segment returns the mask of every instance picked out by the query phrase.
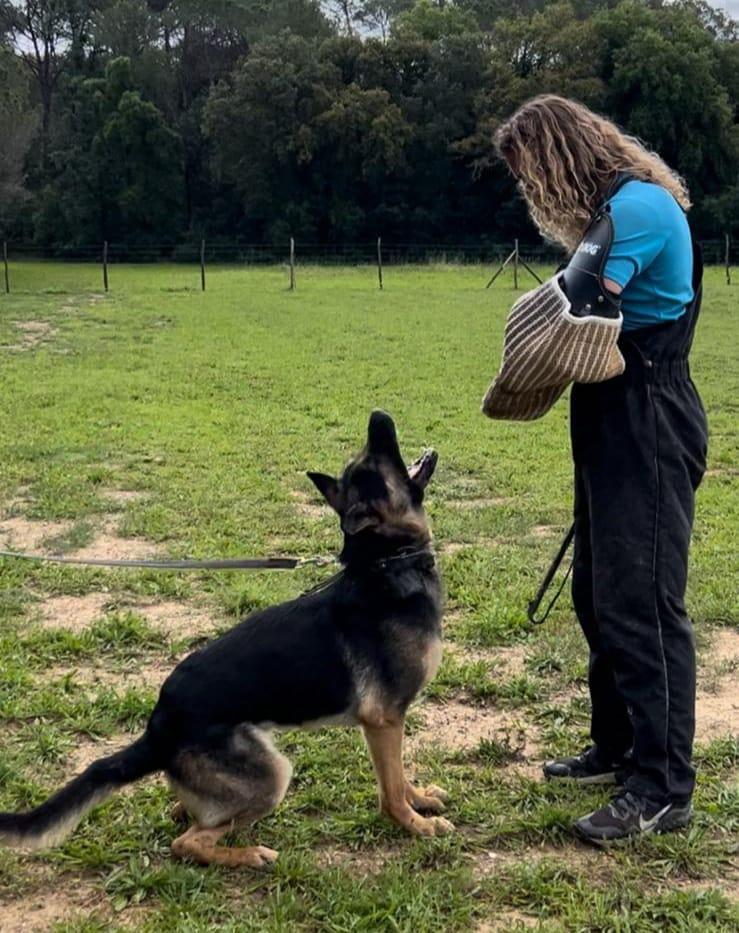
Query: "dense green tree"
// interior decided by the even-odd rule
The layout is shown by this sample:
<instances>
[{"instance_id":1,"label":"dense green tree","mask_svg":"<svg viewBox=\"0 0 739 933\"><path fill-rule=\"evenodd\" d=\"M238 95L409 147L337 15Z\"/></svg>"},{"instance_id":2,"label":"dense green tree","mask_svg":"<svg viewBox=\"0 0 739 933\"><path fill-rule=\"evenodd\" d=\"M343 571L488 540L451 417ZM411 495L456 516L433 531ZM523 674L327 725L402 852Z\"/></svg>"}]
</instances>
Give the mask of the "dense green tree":
<instances>
[{"instance_id":1,"label":"dense green tree","mask_svg":"<svg viewBox=\"0 0 739 933\"><path fill-rule=\"evenodd\" d=\"M8 46L0 42L0 127L6 128L0 135L0 230L6 236L16 228L20 212L30 195L25 186L26 176L25 167L26 159L38 121L38 115L31 105L23 68L21 64Z\"/></svg>"},{"instance_id":2,"label":"dense green tree","mask_svg":"<svg viewBox=\"0 0 739 933\"><path fill-rule=\"evenodd\" d=\"M102 240L152 242L175 238L182 219L182 155L180 139L166 124L160 111L132 88L130 62L120 57L108 63L103 79L79 79L72 88L73 108L64 133L57 139L61 147L50 155L57 169L57 183L46 187L40 199L37 217L37 231L41 242L69 245L98 243Z\"/></svg>"},{"instance_id":3,"label":"dense green tree","mask_svg":"<svg viewBox=\"0 0 739 933\"><path fill-rule=\"evenodd\" d=\"M735 182L739 168L739 153L736 123L736 97L732 103L729 87L724 86L727 57L708 29L704 28L691 5L651 8L632 0L627 0L617 7L594 18L593 24L604 47L599 58L599 75L607 91L604 102L605 110L632 132L650 144L674 167L687 178L694 196L718 193L724 185ZM736 66L737 60L735 52L730 65Z\"/></svg>"},{"instance_id":4,"label":"dense green tree","mask_svg":"<svg viewBox=\"0 0 739 933\"><path fill-rule=\"evenodd\" d=\"M605 90L597 72L597 65L603 50L603 39L596 29L593 19L580 19L570 2L549 3L542 11L524 20L519 17L497 21L494 36L494 55L496 60L510 68L517 81L516 99L507 103L511 108L537 93L552 92L574 97L592 106L601 106Z\"/></svg>"},{"instance_id":5,"label":"dense green tree","mask_svg":"<svg viewBox=\"0 0 739 933\"><path fill-rule=\"evenodd\" d=\"M321 242L367 240L379 234L390 240L465 242L535 235L510 177L494 156L492 138L499 122L528 97L547 90L577 97L643 138L686 176L696 204L693 216L702 236L716 236L737 226L739 46L736 22L702 0L347 0L333 6L320 0L0 0L0 40L7 44L0 63L0 120L12 130L0 136L0 212L23 219L39 241L55 246L124 239L137 242L176 241L201 235L271 240L292 235Z\"/></svg>"},{"instance_id":6,"label":"dense green tree","mask_svg":"<svg viewBox=\"0 0 739 933\"><path fill-rule=\"evenodd\" d=\"M432 42L448 36L455 36L479 31L478 23L475 16L456 5L435 3L430 0L416 0L414 6L396 16L391 32L398 37L410 37Z\"/></svg>"},{"instance_id":7,"label":"dense green tree","mask_svg":"<svg viewBox=\"0 0 739 933\"><path fill-rule=\"evenodd\" d=\"M45 164L55 94L62 74L82 64L91 21L97 7L95 0L0 0L0 32L5 32L14 40L17 53L35 83L41 106L41 148L42 164Z\"/></svg>"}]
</instances>

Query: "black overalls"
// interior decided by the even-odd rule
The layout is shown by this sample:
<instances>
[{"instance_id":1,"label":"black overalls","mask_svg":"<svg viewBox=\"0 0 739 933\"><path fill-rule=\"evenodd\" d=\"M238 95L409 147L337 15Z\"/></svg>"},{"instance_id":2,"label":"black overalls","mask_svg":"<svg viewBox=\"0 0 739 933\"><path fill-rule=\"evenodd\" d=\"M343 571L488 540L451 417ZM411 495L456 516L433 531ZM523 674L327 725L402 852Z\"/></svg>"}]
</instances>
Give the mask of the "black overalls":
<instances>
[{"instance_id":1,"label":"black overalls","mask_svg":"<svg viewBox=\"0 0 739 933\"><path fill-rule=\"evenodd\" d=\"M691 761L695 722L695 654L692 627L684 605L695 493L706 467L707 425L703 406L689 373L688 357L701 302L702 261L694 241L693 302L678 320L622 334L619 343L627 364L623 375L599 384L575 384L571 396L571 435L575 474L575 552L573 572L573 602L590 650L589 682L592 701L592 739L605 760L617 761L633 748L633 770L625 786L633 792L665 803L689 801L696 777Z\"/></svg>"}]
</instances>

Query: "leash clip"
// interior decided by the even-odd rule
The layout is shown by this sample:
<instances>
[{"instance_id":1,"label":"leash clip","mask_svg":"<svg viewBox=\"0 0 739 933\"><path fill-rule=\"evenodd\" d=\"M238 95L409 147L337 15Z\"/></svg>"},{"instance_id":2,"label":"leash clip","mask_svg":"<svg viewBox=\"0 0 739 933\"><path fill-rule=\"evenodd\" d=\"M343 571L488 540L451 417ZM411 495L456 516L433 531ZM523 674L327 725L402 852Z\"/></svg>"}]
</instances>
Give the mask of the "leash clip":
<instances>
[{"instance_id":1,"label":"leash clip","mask_svg":"<svg viewBox=\"0 0 739 933\"><path fill-rule=\"evenodd\" d=\"M299 568L310 566L320 567L333 565L339 562L335 556L315 556L313 557L299 558L295 566Z\"/></svg>"}]
</instances>

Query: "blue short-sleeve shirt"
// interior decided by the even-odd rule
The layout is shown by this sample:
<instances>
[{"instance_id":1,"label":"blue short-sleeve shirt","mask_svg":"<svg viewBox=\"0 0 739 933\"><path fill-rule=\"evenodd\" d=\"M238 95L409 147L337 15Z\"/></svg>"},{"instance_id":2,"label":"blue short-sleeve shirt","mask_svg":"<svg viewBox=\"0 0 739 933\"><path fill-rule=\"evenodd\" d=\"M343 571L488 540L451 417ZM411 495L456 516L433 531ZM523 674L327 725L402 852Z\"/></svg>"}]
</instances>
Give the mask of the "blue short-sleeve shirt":
<instances>
[{"instance_id":1,"label":"blue short-sleeve shirt","mask_svg":"<svg viewBox=\"0 0 739 933\"><path fill-rule=\"evenodd\" d=\"M692 275L693 258L690 232L685 214L672 195L659 185L638 180L630 180L621 187L609 201L614 230L614 239L603 275L622 286L623 329L627 331L679 318L693 298Z\"/></svg>"}]
</instances>

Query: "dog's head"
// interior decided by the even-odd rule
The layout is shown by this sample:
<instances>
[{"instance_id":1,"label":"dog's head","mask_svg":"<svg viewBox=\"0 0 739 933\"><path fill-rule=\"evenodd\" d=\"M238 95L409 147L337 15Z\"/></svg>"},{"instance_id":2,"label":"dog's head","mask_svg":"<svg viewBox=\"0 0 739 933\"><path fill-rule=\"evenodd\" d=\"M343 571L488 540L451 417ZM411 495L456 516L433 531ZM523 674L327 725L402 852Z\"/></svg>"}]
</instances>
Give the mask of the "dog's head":
<instances>
[{"instance_id":1,"label":"dog's head","mask_svg":"<svg viewBox=\"0 0 739 933\"><path fill-rule=\"evenodd\" d=\"M434 472L438 458L434 450L428 449L408 468L401 455L394 423L391 417L383 411L374 411L369 420L367 442L361 453L348 465L339 479L325 474L309 472L309 477L329 504L339 515L346 546L366 545L368 550L376 552L383 541L386 547L426 543L430 535L423 508L424 491Z\"/></svg>"}]
</instances>

